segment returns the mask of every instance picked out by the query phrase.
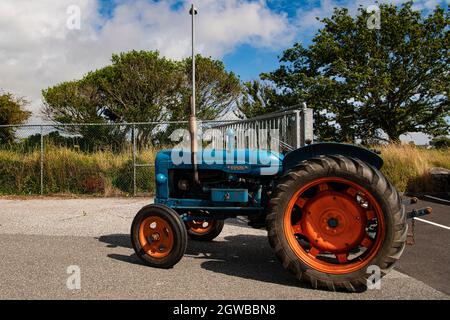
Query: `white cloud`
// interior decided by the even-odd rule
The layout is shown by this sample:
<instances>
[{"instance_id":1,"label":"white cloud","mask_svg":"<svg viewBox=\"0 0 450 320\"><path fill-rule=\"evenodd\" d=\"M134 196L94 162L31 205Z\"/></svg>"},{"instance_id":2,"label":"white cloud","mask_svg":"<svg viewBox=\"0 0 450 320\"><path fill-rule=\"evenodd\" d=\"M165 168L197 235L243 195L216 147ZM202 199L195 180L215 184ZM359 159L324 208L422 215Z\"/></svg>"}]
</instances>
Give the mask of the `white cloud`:
<instances>
[{"instance_id":1,"label":"white cloud","mask_svg":"<svg viewBox=\"0 0 450 320\"><path fill-rule=\"evenodd\" d=\"M160 50L163 55L177 59L190 55L190 25L187 2L180 8L173 10L173 1L150 2L143 0L121 0L111 19L104 19L98 13L98 5L96 0L1 0L0 5L0 89L24 96L33 102L32 110L37 111L41 104L41 90L57 83L78 78L90 70L106 65L110 61L111 54L134 49ZM256 46L278 49L285 47L292 41L292 34L287 16L270 11L266 5L265 1L249 2L238 0L198 0L198 49L202 54L219 58L230 52L239 45L246 43ZM67 8L72 5L77 5L81 10L81 30L71 30L67 29Z\"/></svg>"}]
</instances>

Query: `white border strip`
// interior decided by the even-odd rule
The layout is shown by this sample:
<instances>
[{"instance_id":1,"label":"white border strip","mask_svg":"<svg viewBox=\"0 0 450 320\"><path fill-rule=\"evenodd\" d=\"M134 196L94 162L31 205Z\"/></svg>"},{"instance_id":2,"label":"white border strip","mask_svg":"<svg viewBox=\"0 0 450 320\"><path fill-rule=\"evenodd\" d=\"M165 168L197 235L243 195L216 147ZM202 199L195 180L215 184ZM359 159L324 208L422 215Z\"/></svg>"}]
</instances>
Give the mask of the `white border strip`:
<instances>
[{"instance_id":1,"label":"white border strip","mask_svg":"<svg viewBox=\"0 0 450 320\"><path fill-rule=\"evenodd\" d=\"M450 227L449 227L436 223L426 220L419 218L417 218L417 217L413 219L426 223L439 227L449 230L450 230Z\"/></svg>"}]
</instances>

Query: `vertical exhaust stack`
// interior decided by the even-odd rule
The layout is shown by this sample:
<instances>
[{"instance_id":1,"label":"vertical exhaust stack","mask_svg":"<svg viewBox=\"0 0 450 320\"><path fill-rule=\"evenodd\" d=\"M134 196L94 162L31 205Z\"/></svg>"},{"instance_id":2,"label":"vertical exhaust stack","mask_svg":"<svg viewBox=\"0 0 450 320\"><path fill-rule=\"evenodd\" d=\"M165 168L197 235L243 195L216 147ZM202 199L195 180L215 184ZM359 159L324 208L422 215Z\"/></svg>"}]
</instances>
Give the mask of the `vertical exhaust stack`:
<instances>
[{"instance_id":1,"label":"vertical exhaust stack","mask_svg":"<svg viewBox=\"0 0 450 320\"><path fill-rule=\"evenodd\" d=\"M191 161L193 168L193 176L194 184L200 184L198 172L197 155L198 150L197 131L196 108L196 71L195 48L195 17L198 13L193 3L189 12L192 17L192 85L191 108L191 112L189 122L189 126L191 141Z\"/></svg>"}]
</instances>

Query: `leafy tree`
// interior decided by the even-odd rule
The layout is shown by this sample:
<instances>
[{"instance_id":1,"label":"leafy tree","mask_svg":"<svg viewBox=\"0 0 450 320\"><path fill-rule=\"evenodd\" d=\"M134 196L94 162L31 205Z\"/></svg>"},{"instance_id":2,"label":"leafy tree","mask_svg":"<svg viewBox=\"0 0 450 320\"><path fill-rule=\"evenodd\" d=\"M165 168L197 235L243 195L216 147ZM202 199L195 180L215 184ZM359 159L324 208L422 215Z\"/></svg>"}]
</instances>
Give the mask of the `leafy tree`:
<instances>
[{"instance_id":1,"label":"leafy tree","mask_svg":"<svg viewBox=\"0 0 450 320\"><path fill-rule=\"evenodd\" d=\"M58 147L75 148L84 151L92 151L92 146L89 140L82 137L76 136L65 136L61 135L59 131L53 131L43 136L45 146L50 145ZM41 134L39 133L27 137L23 139L15 145L21 148L21 150L33 150L40 147L41 138Z\"/></svg>"},{"instance_id":2,"label":"leafy tree","mask_svg":"<svg viewBox=\"0 0 450 320\"><path fill-rule=\"evenodd\" d=\"M275 89L270 85L264 82L258 81L251 81L243 83L243 93L241 99L237 103L237 109L235 113L239 118L250 118L259 116L268 113L277 111L281 109L280 104L281 97L278 96Z\"/></svg>"},{"instance_id":3,"label":"leafy tree","mask_svg":"<svg viewBox=\"0 0 450 320\"><path fill-rule=\"evenodd\" d=\"M231 109L239 97L242 90L239 78L232 72L227 72L224 63L220 61L198 55L196 57L196 108L197 118L203 120L213 120ZM192 58L187 58L179 62L181 73L182 82L177 96L179 99L168 107L171 121L185 121L189 119L191 105L192 87ZM155 139L161 142L167 142L167 137L177 128L182 127L182 125L176 124L172 124L165 130L160 132Z\"/></svg>"},{"instance_id":4,"label":"leafy tree","mask_svg":"<svg viewBox=\"0 0 450 320\"><path fill-rule=\"evenodd\" d=\"M181 97L180 88L183 81L179 63L160 57L159 52L155 51L148 52L144 51L133 51L113 56L112 65L90 75L94 83L98 84L105 97L105 104L101 110L102 116L107 117L110 122L157 122L170 120L171 109L178 104ZM151 139L158 130L157 125L150 125L146 126L139 126L136 132L136 138L139 148L155 142ZM130 127L121 129L124 133L129 132ZM124 141L125 134L119 138Z\"/></svg>"},{"instance_id":5,"label":"leafy tree","mask_svg":"<svg viewBox=\"0 0 450 320\"><path fill-rule=\"evenodd\" d=\"M164 109L171 100L177 86L176 70L177 66L174 62L160 57L158 52L132 51L118 55L113 55L111 65L89 73L81 80L66 82L43 91L45 103L44 112L47 118L57 123L96 123L103 124L125 122L150 122L168 120ZM77 126L68 128L71 133L79 134L92 143L90 149L103 148L122 149L131 128L127 126ZM149 137L155 126L149 126L138 130L137 138L139 145L149 144Z\"/></svg>"},{"instance_id":6,"label":"leafy tree","mask_svg":"<svg viewBox=\"0 0 450 320\"><path fill-rule=\"evenodd\" d=\"M104 97L97 84L93 82L91 77L85 77L84 79L76 81L66 82L43 91L44 101L44 115L50 120L56 123L97 123L101 124L110 121L101 114L104 107ZM105 126L74 126L72 127L61 127L60 130L65 131L71 134L80 135L86 138L85 151L93 151L99 149L114 149L122 147L124 133L117 132L116 128L112 128Z\"/></svg>"},{"instance_id":7,"label":"leafy tree","mask_svg":"<svg viewBox=\"0 0 450 320\"><path fill-rule=\"evenodd\" d=\"M10 93L0 94L0 125L17 125L22 124L28 120L31 115L29 111L24 110L24 108L28 102L22 98L15 97ZM15 137L15 129L10 127L0 128L0 144L7 144L13 142Z\"/></svg>"},{"instance_id":8,"label":"leafy tree","mask_svg":"<svg viewBox=\"0 0 450 320\"><path fill-rule=\"evenodd\" d=\"M427 18L412 8L413 2L407 2L400 7L390 4L380 4L381 29L368 28L367 22L371 15L361 6L356 17L352 17L345 8L336 8L332 17L321 20L325 26L317 33L308 49L298 43L285 51L280 60L280 67L273 72L261 75L263 79L272 81L283 94L284 98L294 101L303 100L315 109L315 125L316 133L321 140L338 140L352 142L359 138L364 142L375 139L382 139L383 133L387 135L390 141L399 141L400 135L409 132L422 132L435 135L448 132L449 100L450 76L449 67L449 12L438 6Z\"/></svg>"},{"instance_id":9,"label":"leafy tree","mask_svg":"<svg viewBox=\"0 0 450 320\"><path fill-rule=\"evenodd\" d=\"M81 80L63 83L43 91L45 103L44 114L56 123L91 122L95 123L152 122L186 120L189 114L190 102L190 59L174 61L161 57L157 51L133 51L113 56L111 65L89 73ZM200 118L211 119L230 105L239 93L239 79L233 74L226 71L222 62L198 56L197 65L198 114ZM129 127L104 126L86 127L72 128L84 137L93 139L93 144L111 146L111 141L119 147L125 142ZM155 142L163 143L167 137L168 128L155 125L140 126L136 133L137 144L141 147Z\"/></svg>"},{"instance_id":10,"label":"leafy tree","mask_svg":"<svg viewBox=\"0 0 450 320\"><path fill-rule=\"evenodd\" d=\"M238 98L241 92L241 85L237 76L232 72L226 72L223 61L215 60L197 55L196 58L196 72L197 114L198 118L205 120L213 120L222 113L228 110L235 102ZM184 112L182 117L173 117L173 120L188 119L190 107L192 68L192 58L187 58L182 61L183 74L187 76L183 84L183 100L181 106Z\"/></svg>"},{"instance_id":11,"label":"leafy tree","mask_svg":"<svg viewBox=\"0 0 450 320\"><path fill-rule=\"evenodd\" d=\"M437 149L445 149L450 148L450 138L446 136L439 136L434 138L433 138L430 143L431 145Z\"/></svg>"}]
</instances>

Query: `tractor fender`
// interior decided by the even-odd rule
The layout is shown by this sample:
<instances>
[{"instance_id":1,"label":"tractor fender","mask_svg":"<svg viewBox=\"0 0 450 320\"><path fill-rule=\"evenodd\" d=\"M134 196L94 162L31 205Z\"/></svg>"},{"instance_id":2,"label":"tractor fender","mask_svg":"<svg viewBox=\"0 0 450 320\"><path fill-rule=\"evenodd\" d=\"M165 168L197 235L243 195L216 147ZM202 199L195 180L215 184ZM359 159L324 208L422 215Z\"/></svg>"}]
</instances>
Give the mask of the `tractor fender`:
<instances>
[{"instance_id":1,"label":"tractor fender","mask_svg":"<svg viewBox=\"0 0 450 320\"><path fill-rule=\"evenodd\" d=\"M283 160L283 170L284 172L296 166L301 162L308 159L319 156L334 155L340 155L359 159L369 164L377 169L381 169L384 163L381 157L374 152L364 148L349 144L337 143L316 143L292 151L286 154Z\"/></svg>"}]
</instances>

